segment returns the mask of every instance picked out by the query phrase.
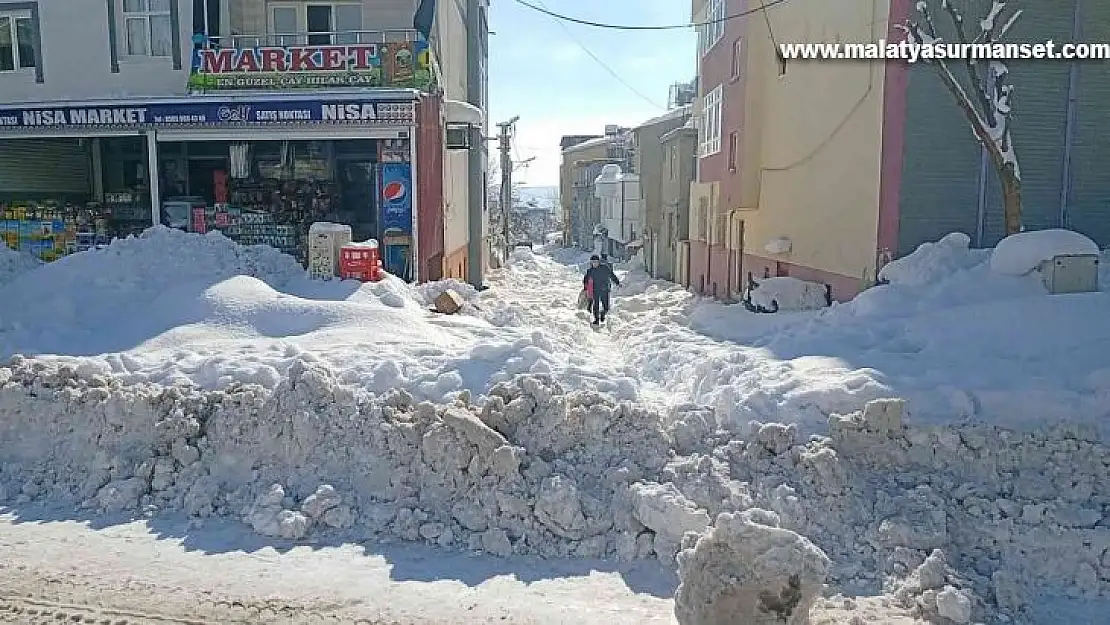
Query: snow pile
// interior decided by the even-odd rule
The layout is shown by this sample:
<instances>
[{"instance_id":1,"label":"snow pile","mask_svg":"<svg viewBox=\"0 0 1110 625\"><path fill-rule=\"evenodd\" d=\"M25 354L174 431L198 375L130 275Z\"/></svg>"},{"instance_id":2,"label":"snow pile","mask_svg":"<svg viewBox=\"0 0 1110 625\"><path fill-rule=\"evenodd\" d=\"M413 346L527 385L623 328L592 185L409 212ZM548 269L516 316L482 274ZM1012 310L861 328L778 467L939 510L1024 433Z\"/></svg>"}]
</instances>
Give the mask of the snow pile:
<instances>
[{"instance_id":1,"label":"snow pile","mask_svg":"<svg viewBox=\"0 0 1110 625\"><path fill-rule=\"evenodd\" d=\"M818 310L827 307L826 288L824 284L805 281L790 277L774 277L759 280L757 287L751 291L750 296L753 305L761 306L766 310L785 311Z\"/></svg>"},{"instance_id":2,"label":"snow pile","mask_svg":"<svg viewBox=\"0 0 1110 625\"><path fill-rule=\"evenodd\" d=\"M884 590L918 611L957 614L968 600L975 610L1022 615L1041 589L1086 598L1110 595L1110 529L1107 525L1109 449L1082 427L1044 428L1024 434L988 427L907 426L902 401L871 402L862 412L829 418L830 437L800 442L797 426L752 423L745 438L723 431L713 410L686 408L665 420L658 414L585 391L566 392L550 378L530 375L496 387L479 403L464 394L453 404L418 403L402 391L377 397L343 386L324 365L301 361L273 392L251 384L215 391L122 384L111 376L19 358L0 374L0 500L18 503L39 499L66 500L95 511L237 517L264 535L292 539L338 534L348 540L405 540L503 554L657 559L667 563L698 534L712 553L736 549L732 534L767 530L711 523L720 515L760 508L777 514L779 527L763 556L753 555L747 574L768 584L789 571L764 567L778 545L799 557L811 551L785 530L803 535L829 557L828 578L840 589L875 593ZM942 581L913 574L937 548L953 559ZM706 584L730 567L706 552ZM817 560L804 556L806 574L798 579L817 580ZM767 514L751 512L747 521L774 526Z\"/></svg>"},{"instance_id":3,"label":"snow pile","mask_svg":"<svg viewBox=\"0 0 1110 625\"><path fill-rule=\"evenodd\" d=\"M0 286L5 285L21 275L38 267L43 264L41 260L29 253L11 249L0 239Z\"/></svg>"},{"instance_id":4,"label":"snow pile","mask_svg":"<svg viewBox=\"0 0 1110 625\"><path fill-rule=\"evenodd\" d=\"M16 351L64 353L76 338L65 334L71 332L103 334L107 328L132 322L142 323L142 317L163 313L176 318L180 300L168 301L165 293L195 294L224 280L242 275L256 278L277 289L293 279L304 275L304 271L294 259L266 246L241 247L216 232L206 236L193 235L163 227L155 227L139 236L116 240L109 246L68 256L18 276L5 287L20 296L0 301L0 353L10 354Z\"/></svg>"},{"instance_id":5,"label":"snow pile","mask_svg":"<svg viewBox=\"0 0 1110 625\"><path fill-rule=\"evenodd\" d=\"M1009 236L1000 241L991 254L990 261L991 270L1002 275L1020 276L1028 274L1038 269L1042 263L1060 255L1099 255L1100 251L1096 243L1089 238L1077 232L1060 229L1023 232Z\"/></svg>"},{"instance_id":6,"label":"snow pile","mask_svg":"<svg viewBox=\"0 0 1110 625\"><path fill-rule=\"evenodd\" d=\"M448 290L452 290L460 296L469 306L464 307L463 313L473 313L473 306L479 298L479 292L471 285L463 281L452 278L447 278L442 280L417 285L413 288L421 296L423 304L427 306L434 304L436 298Z\"/></svg>"},{"instance_id":7,"label":"snow pile","mask_svg":"<svg viewBox=\"0 0 1110 625\"><path fill-rule=\"evenodd\" d=\"M742 513L719 515L713 528L695 540L693 545L681 552L678 559L681 582L675 597L675 612L680 625L715 625L719 623L743 623L747 625L808 625L810 613L823 587L830 563L826 555L808 540L794 532L778 527L778 517L771 511L750 509Z\"/></svg>"},{"instance_id":8,"label":"snow pile","mask_svg":"<svg viewBox=\"0 0 1110 625\"><path fill-rule=\"evenodd\" d=\"M494 388L484 405L415 403L405 392L377 398L344 389L327 369L313 364L299 364L272 394L255 385L214 392L127 385L98 374L18 358L13 369L0 369L0 443L0 483L8 495L23 500L41 497L69 500L94 510L155 513L178 510L200 517L217 515L237 516L265 535L297 539L317 531L356 529L363 536L388 537L509 554L645 557L657 551L672 559L681 537L667 525L668 513L687 504L680 495L657 501L644 477L658 474L667 458L668 440L658 415L611 402L596 393L564 393L548 379L530 377Z\"/></svg>"},{"instance_id":9,"label":"snow pile","mask_svg":"<svg viewBox=\"0 0 1110 625\"><path fill-rule=\"evenodd\" d=\"M974 250L970 248L971 240L969 236L959 231L947 235L938 241L924 243L911 253L884 266L879 273L879 279L898 286L915 287L924 287L945 280L953 275L973 268L979 265L990 256L989 250Z\"/></svg>"},{"instance_id":10,"label":"snow pile","mask_svg":"<svg viewBox=\"0 0 1110 625\"><path fill-rule=\"evenodd\" d=\"M472 299L475 293L454 280L415 288L391 275L376 283L310 280L295 259L266 246L242 247L217 233L200 236L158 226L137 237L116 241L104 249L80 253L22 274L4 287L20 296L0 300L0 358L17 354L32 355L106 375L129 384L150 383L220 389L245 381L274 389L297 361L324 362L343 384L377 393L403 388L419 399L448 401L461 391L484 392L492 385L519 373L545 373L563 366L544 332L525 326L499 328L472 315L445 317L429 312L429 298L449 287ZM611 387L604 374L583 371L578 377L584 387Z\"/></svg>"},{"instance_id":11,"label":"snow pile","mask_svg":"<svg viewBox=\"0 0 1110 625\"><path fill-rule=\"evenodd\" d=\"M1103 346L1110 341L1110 292L1049 296L1039 276L1004 276L990 270L990 250L970 250L968 237L955 233L887 266L882 273L890 283L869 289L851 301L818 311L765 316L698 298L672 285L631 278L615 293L613 338L645 382L658 384L675 403L692 402L713 406L725 420L740 427L752 420L795 422L807 433L824 432L829 414L853 412L869 400L896 395L911 402L918 422L949 423L955 420L1034 428L1046 421L1072 420L1107 426L1110 368Z\"/></svg>"}]
</instances>

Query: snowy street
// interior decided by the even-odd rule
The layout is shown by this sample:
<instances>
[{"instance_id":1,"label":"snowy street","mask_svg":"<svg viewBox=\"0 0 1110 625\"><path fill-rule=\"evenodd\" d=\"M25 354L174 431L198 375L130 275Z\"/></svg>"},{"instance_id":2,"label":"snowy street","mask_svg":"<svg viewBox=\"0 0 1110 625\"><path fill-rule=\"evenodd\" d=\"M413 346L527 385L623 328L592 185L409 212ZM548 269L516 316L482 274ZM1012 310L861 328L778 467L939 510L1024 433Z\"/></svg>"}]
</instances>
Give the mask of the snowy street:
<instances>
[{"instance_id":1,"label":"snowy street","mask_svg":"<svg viewBox=\"0 0 1110 625\"><path fill-rule=\"evenodd\" d=\"M609 326L595 329L575 307L586 256L565 250L517 251L509 270L494 273L482 294L452 280L413 288L393 279L378 283L312 282L291 259L267 248L239 246L221 237L157 230L43 266L0 248L0 286L22 295L0 305L0 436L0 622L223 623L675 623L676 614L711 608L729 578L774 585L804 570L800 592L812 606L813 624L1013 622L1046 625L1056 613L1087 623L1105 610L1104 579L1110 578L1110 497L1103 432L1110 390L1105 292L1048 297L1035 277L1008 275L1002 253L968 249L966 237L950 236L889 266L889 283L832 308L763 315L707 301L621 265ZM431 300L450 287L468 302L456 316L430 312Z\"/></svg>"},{"instance_id":2,"label":"snowy street","mask_svg":"<svg viewBox=\"0 0 1110 625\"><path fill-rule=\"evenodd\" d=\"M111 619L111 623L208 623L253 622L436 625L455 623L671 623L670 602L674 581L657 566L643 563L621 568L605 562L536 562L454 556L419 547L308 545L275 549L240 525L193 529L174 523L125 523L94 530L72 521L39 523L15 522L11 515L0 518L0 549L5 555L0 565L0 622L29 622L16 617L33 608L54 610L42 620L50 623L58 613Z\"/></svg>"}]
</instances>

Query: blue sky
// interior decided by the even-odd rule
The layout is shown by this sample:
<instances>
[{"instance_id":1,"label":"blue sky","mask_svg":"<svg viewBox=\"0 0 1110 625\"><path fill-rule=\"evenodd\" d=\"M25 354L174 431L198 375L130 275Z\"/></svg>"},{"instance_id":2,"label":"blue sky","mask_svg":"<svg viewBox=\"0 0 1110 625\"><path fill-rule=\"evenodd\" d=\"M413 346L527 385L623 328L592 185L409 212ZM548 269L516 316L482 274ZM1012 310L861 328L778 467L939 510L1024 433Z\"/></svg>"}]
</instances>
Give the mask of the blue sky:
<instances>
[{"instance_id":1,"label":"blue sky","mask_svg":"<svg viewBox=\"0 0 1110 625\"><path fill-rule=\"evenodd\" d=\"M519 4L514 0L495 0L490 9L490 87L490 114L493 124L519 114L516 143L518 159L536 157L532 164L517 171L516 177L528 185L558 185L559 137L568 134L602 134L606 123L634 126L661 113L666 104L670 83L689 80L696 74L694 31L615 31L562 22ZM598 22L626 24L680 24L689 22L689 0L528 0L556 12ZM656 105L630 91L585 52L583 45Z\"/></svg>"}]
</instances>

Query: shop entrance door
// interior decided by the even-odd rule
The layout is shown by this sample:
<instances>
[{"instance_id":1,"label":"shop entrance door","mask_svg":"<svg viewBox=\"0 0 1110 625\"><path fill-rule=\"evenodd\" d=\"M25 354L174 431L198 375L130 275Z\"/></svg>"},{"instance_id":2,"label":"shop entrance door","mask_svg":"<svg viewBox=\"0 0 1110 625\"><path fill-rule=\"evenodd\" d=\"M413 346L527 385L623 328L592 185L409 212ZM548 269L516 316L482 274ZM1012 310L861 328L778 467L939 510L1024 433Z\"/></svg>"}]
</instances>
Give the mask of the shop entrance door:
<instances>
[{"instance_id":1,"label":"shop entrance door","mask_svg":"<svg viewBox=\"0 0 1110 625\"><path fill-rule=\"evenodd\" d=\"M363 241L377 237L377 225L376 190L377 186L375 162L370 159L342 159L337 161L340 186L340 222L350 224L352 228L352 234L355 241Z\"/></svg>"},{"instance_id":2,"label":"shop entrance door","mask_svg":"<svg viewBox=\"0 0 1110 625\"><path fill-rule=\"evenodd\" d=\"M215 198L215 172L227 170L227 160L218 158L194 158L188 159L188 195L209 198Z\"/></svg>"}]
</instances>

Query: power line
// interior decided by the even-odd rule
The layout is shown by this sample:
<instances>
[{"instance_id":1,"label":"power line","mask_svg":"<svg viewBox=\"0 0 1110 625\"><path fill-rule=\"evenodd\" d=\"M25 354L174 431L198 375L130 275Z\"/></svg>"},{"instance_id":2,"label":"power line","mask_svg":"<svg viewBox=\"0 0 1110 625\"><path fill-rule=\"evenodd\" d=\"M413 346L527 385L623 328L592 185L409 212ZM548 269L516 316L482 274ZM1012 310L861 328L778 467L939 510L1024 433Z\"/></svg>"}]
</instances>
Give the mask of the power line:
<instances>
[{"instance_id":1,"label":"power line","mask_svg":"<svg viewBox=\"0 0 1110 625\"><path fill-rule=\"evenodd\" d=\"M538 7L522 0L516 0L517 2L548 15L554 18L556 22L576 45L603 69L631 92L652 106L665 111L666 107L662 106L630 84L574 35L566 25L565 21L577 22L578 20L566 17L543 8L542 1ZM786 0L774 0L781 2Z\"/></svg>"},{"instance_id":2,"label":"power line","mask_svg":"<svg viewBox=\"0 0 1110 625\"><path fill-rule=\"evenodd\" d=\"M623 25L598 22L569 16L551 11L543 7L541 2L540 7L525 0L515 0L518 4L547 15L563 22L569 22L604 29L638 31L654 31L683 30L721 23L748 16L776 5L784 3L789 0L772 0L758 7L720 18L703 22L683 24L661 25Z\"/></svg>"},{"instance_id":3,"label":"power line","mask_svg":"<svg viewBox=\"0 0 1110 625\"><path fill-rule=\"evenodd\" d=\"M780 50L777 40L775 36L769 16L769 13L765 10L769 5L761 2L760 11L761 9L764 16L769 35L775 50L778 51Z\"/></svg>"}]
</instances>

